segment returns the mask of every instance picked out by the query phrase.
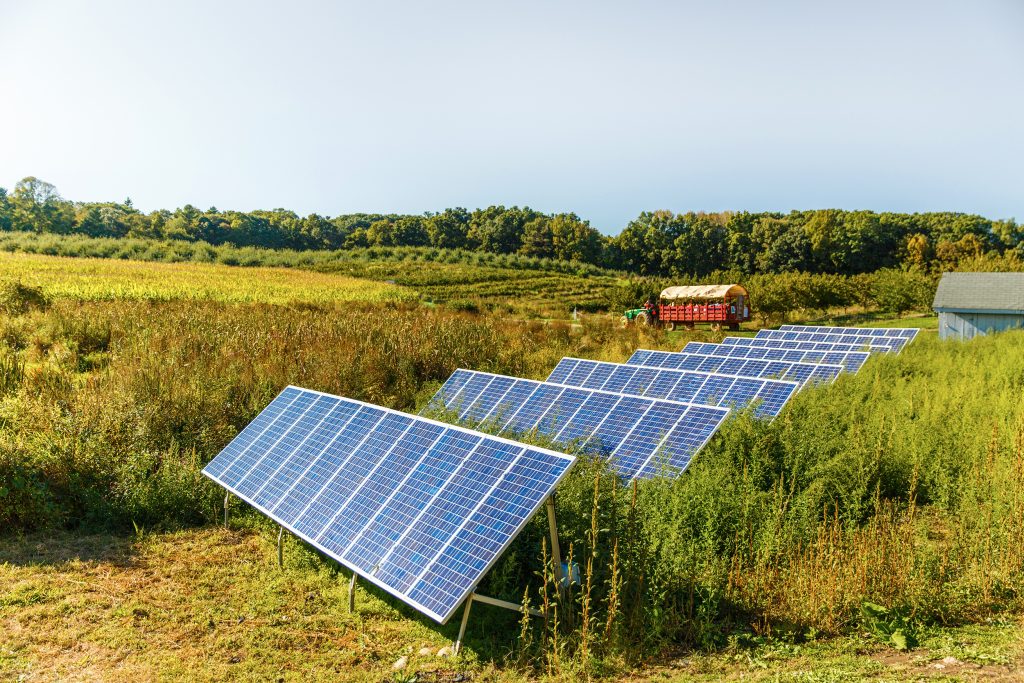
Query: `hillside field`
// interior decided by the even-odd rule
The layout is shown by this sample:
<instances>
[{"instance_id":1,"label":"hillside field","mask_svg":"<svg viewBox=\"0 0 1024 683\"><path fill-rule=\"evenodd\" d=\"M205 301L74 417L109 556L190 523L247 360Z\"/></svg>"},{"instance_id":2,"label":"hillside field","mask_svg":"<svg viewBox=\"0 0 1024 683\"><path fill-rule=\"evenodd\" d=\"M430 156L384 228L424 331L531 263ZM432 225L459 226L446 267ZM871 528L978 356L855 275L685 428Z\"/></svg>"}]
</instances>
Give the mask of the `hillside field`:
<instances>
[{"instance_id":1,"label":"hillside field","mask_svg":"<svg viewBox=\"0 0 1024 683\"><path fill-rule=\"evenodd\" d=\"M540 288L517 312L430 304L424 287L459 286L466 265L429 264L431 285L415 285L416 267L379 266L408 277L363 279L373 262L349 274L290 269L1 254L4 313L0 313L0 680L352 680L356 681L671 680L1015 680L1024 661L1020 598L1024 585L1024 333L1009 333L962 343L938 341L932 317L875 318L871 325L919 325L920 338L898 356L873 357L860 373L802 393L770 424L736 414L677 480L651 480L626 489L597 463L581 462L559 490L558 511L563 550L581 564L581 582L560 606L560 623L521 619L514 613L476 606L462 656L438 658L458 630L457 619L442 628L375 590L359 587L356 614L346 613L347 573L294 539L286 539L284 570L276 568L276 526L234 503L228 530L221 527L223 493L198 472L285 385L294 384L414 412L458 366L542 379L564 355L623 362L636 348L677 350L690 339L719 340L721 333L619 328L615 315L586 315L576 322L539 320L561 290ZM481 593L537 605L549 587L541 546L547 520L534 519L481 586ZM589 277L536 270L536 277L593 279Z\"/></svg>"}]
</instances>

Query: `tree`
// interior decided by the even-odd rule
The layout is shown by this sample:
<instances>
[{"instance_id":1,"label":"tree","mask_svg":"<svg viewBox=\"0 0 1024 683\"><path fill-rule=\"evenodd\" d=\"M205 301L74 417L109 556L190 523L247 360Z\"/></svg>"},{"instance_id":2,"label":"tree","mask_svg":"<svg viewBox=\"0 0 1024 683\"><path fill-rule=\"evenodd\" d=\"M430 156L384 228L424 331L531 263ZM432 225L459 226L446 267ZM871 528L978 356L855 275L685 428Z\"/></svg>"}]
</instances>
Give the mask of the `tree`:
<instances>
[{"instance_id":1,"label":"tree","mask_svg":"<svg viewBox=\"0 0 1024 683\"><path fill-rule=\"evenodd\" d=\"M463 248L467 247L467 237L470 221L470 214L466 209L459 207L455 208L449 208L438 214L433 215L427 218L425 227L427 232L430 244L435 247L448 249Z\"/></svg>"},{"instance_id":2,"label":"tree","mask_svg":"<svg viewBox=\"0 0 1024 683\"><path fill-rule=\"evenodd\" d=\"M27 177L17 183L10 200L12 207L12 225L15 230L62 233L71 232L74 224L73 210L70 204L62 199L53 185L34 177Z\"/></svg>"}]
</instances>

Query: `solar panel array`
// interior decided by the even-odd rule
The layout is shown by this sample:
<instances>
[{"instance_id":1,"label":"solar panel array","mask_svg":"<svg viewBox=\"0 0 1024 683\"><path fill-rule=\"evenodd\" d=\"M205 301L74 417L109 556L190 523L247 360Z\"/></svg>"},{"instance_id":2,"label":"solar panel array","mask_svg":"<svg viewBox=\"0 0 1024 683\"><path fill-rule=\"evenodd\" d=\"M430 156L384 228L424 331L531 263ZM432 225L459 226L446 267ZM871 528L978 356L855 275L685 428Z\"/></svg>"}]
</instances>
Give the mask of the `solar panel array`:
<instances>
[{"instance_id":1,"label":"solar panel array","mask_svg":"<svg viewBox=\"0 0 1024 683\"><path fill-rule=\"evenodd\" d=\"M729 412L727 408L642 396L623 391L611 391L517 378L463 369L458 369L432 398L431 406L454 412L459 419L485 424L502 432L522 433L535 430L560 444L602 454L625 480L650 477L665 471L681 471L718 428Z\"/></svg>"},{"instance_id":2,"label":"solar panel array","mask_svg":"<svg viewBox=\"0 0 1024 683\"><path fill-rule=\"evenodd\" d=\"M728 374L749 377L782 379L796 382L802 385L809 383L826 383L834 381L844 368L840 363L831 365L771 359L751 359L699 353L692 353L685 350L679 353L645 350L637 350L626 364ZM719 346L713 344L707 346Z\"/></svg>"},{"instance_id":3,"label":"solar panel array","mask_svg":"<svg viewBox=\"0 0 1024 683\"><path fill-rule=\"evenodd\" d=\"M574 457L344 398L289 386L203 469L204 474L359 575L440 622L445 623L552 492L574 463Z\"/></svg>"},{"instance_id":4,"label":"solar panel array","mask_svg":"<svg viewBox=\"0 0 1024 683\"><path fill-rule=\"evenodd\" d=\"M842 343L869 346L873 349L877 348L886 351L900 352L910 340L904 337L899 337L868 335L804 332L777 330L758 330L756 338L776 339L792 341L807 341L827 343Z\"/></svg>"},{"instance_id":5,"label":"solar panel array","mask_svg":"<svg viewBox=\"0 0 1024 683\"><path fill-rule=\"evenodd\" d=\"M857 351L872 353L883 353L887 351L880 347L869 347L847 343L830 343L815 341L806 341L775 339L764 337L727 337L722 341L723 345L738 345L797 350L826 352L831 351L840 351L844 352Z\"/></svg>"},{"instance_id":6,"label":"solar panel array","mask_svg":"<svg viewBox=\"0 0 1024 683\"><path fill-rule=\"evenodd\" d=\"M784 331L811 333L821 333L847 335L886 336L907 338L908 342L914 340L919 332L919 328L871 328L814 326L798 325L783 325L779 328Z\"/></svg>"},{"instance_id":7,"label":"solar panel array","mask_svg":"<svg viewBox=\"0 0 1024 683\"><path fill-rule=\"evenodd\" d=\"M807 364L839 365L847 372L857 372L869 358L870 353L861 351L824 351L802 350L733 344L718 344L698 342L689 342L683 349L683 353L732 358L745 358L763 360L786 361Z\"/></svg>"},{"instance_id":8,"label":"solar panel array","mask_svg":"<svg viewBox=\"0 0 1024 683\"><path fill-rule=\"evenodd\" d=\"M706 372L685 371L666 368L649 368L634 364L621 364L570 358L563 358L549 376L548 381L574 386L618 392L640 396L716 406L734 406L740 408L756 402L755 414L762 417L776 416L788 400L799 387L798 383L790 381L747 377Z\"/></svg>"}]
</instances>

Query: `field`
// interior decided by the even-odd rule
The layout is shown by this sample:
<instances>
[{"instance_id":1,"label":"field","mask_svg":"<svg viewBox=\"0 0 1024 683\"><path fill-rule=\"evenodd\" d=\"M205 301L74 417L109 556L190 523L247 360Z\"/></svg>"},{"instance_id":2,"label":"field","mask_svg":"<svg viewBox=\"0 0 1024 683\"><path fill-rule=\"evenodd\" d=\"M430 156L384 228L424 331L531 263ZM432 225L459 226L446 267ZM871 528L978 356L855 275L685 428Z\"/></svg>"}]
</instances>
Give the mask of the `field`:
<instances>
[{"instance_id":1,"label":"field","mask_svg":"<svg viewBox=\"0 0 1024 683\"><path fill-rule=\"evenodd\" d=\"M223 494L197 471L286 384L296 384L414 412L457 366L541 378L565 355L622 361L637 348L677 349L690 338L714 339L715 333L620 329L614 316L586 315L578 324L418 303L404 288L279 267L268 280L236 266L66 259L18 254L0 257L1 276L40 286L46 295L0 316L0 679L409 680L493 680L606 678L628 680L790 680L1014 678L1022 660L1020 597L1024 579L1024 334L1010 333L966 343L940 343L928 329L900 356L873 358L861 373L800 394L779 418L767 424L740 415L730 421L681 478L624 489L596 463L580 463L558 493L560 536L583 570L581 583L560 607L560 624L525 621L499 610L474 608L466 651L457 659L437 658L437 650L450 644L458 624L439 627L373 590L360 589L356 614L346 613L347 574L292 538L286 543L284 571L276 568L276 526L236 505L228 531L219 527ZM488 577L483 593L536 604L545 591L544 521L534 520ZM871 324L933 326L933 318L883 319ZM404 655L409 664L396 673L391 664Z\"/></svg>"},{"instance_id":2,"label":"field","mask_svg":"<svg viewBox=\"0 0 1024 683\"><path fill-rule=\"evenodd\" d=\"M233 303L302 304L331 304L364 303L381 304L414 302L419 298L414 291L397 286L339 275L288 269L259 267L244 269L216 264L182 264L148 263L107 259L72 259L39 255L2 253L0 257L0 280L19 282L41 289L48 297L83 301L112 300L168 301L175 300L204 300Z\"/></svg>"}]
</instances>

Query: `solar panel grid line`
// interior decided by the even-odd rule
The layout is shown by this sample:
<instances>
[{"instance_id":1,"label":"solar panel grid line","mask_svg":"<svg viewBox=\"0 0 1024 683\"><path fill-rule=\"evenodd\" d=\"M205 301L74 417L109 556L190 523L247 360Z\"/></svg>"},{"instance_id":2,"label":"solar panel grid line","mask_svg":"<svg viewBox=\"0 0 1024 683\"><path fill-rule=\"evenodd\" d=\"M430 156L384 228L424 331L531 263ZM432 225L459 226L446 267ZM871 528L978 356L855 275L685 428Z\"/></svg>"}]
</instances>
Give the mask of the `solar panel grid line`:
<instances>
[{"instance_id":1,"label":"solar panel grid line","mask_svg":"<svg viewBox=\"0 0 1024 683\"><path fill-rule=\"evenodd\" d=\"M331 412L327 410L313 428L312 427L299 444L295 448L295 450L301 449L309 440L315 434L317 429L326 421ZM287 463L287 459L283 459L275 469L273 473L266 477L266 481L253 493L254 498L259 495ZM249 470L249 476L256 471L255 467ZM316 402L311 405L309 410L312 410ZM243 478L239 483L245 480Z\"/></svg>"},{"instance_id":2,"label":"solar panel grid line","mask_svg":"<svg viewBox=\"0 0 1024 683\"><path fill-rule=\"evenodd\" d=\"M468 523L490 497L500 486L502 482L512 468L519 460L526 449L523 446L517 454L504 470L501 477L496 477L494 482L490 487L485 494L479 496L479 500L468 514L464 515L463 519L454 532L450 534L451 539L457 537L458 533L465 528ZM429 572L433 565L442 554L447 546L447 543L435 554L430 562L424 562L424 569L411 581L410 586L417 586Z\"/></svg>"},{"instance_id":3,"label":"solar panel grid line","mask_svg":"<svg viewBox=\"0 0 1024 683\"><path fill-rule=\"evenodd\" d=\"M652 401L636 421L633 427L626 433L621 442L623 444L629 442L630 437L635 433L643 422L644 419L650 414L656 403ZM639 472L641 468L637 468L633 471Z\"/></svg>"},{"instance_id":4,"label":"solar panel grid line","mask_svg":"<svg viewBox=\"0 0 1024 683\"><path fill-rule=\"evenodd\" d=\"M342 473L349 462L370 437L376 427L384 420L386 413L374 418L372 425L367 428L367 434L356 444L352 448L341 465L337 467L335 473L325 480L322 486L318 489L316 493L311 495L309 499L305 504L303 508L294 518L295 524L303 519L310 509ZM359 414L359 410L347 424L351 425ZM335 438L336 441L344 432L339 430L339 434ZM282 497L282 503L286 498Z\"/></svg>"},{"instance_id":5,"label":"solar panel grid line","mask_svg":"<svg viewBox=\"0 0 1024 683\"><path fill-rule=\"evenodd\" d=\"M808 351L836 351L881 353L885 350L876 348L865 351L863 346L845 343L831 343L774 339L763 337L758 338L742 337L724 337L722 344L729 346L758 346L770 348L793 349Z\"/></svg>"},{"instance_id":6,"label":"solar panel grid line","mask_svg":"<svg viewBox=\"0 0 1024 683\"><path fill-rule=\"evenodd\" d=\"M385 566L391 556L404 542L417 526L429 509L429 505L423 505L404 531L392 546L381 558L377 563L381 566ZM438 487L437 492L445 491L458 475L467 468L468 458L457 467L453 469L443 483Z\"/></svg>"},{"instance_id":7,"label":"solar panel grid line","mask_svg":"<svg viewBox=\"0 0 1024 683\"><path fill-rule=\"evenodd\" d=\"M482 422L490 418L493 412L501 405L501 401L509 394L515 386L515 382L511 382L504 392L502 392L501 397L495 402L495 406L490 409L480 420ZM493 378L488 384L480 393L482 396L492 384L493 385L497 378ZM460 417L461 420L465 414L465 412Z\"/></svg>"},{"instance_id":8,"label":"solar panel grid line","mask_svg":"<svg viewBox=\"0 0 1024 683\"><path fill-rule=\"evenodd\" d=\"M522 406L517 406L515 421L505 419L494 425L504 430L511 428L516 430L537 429L559 442L578 441L585 444L599 438L604 452L610 460L621 459L625 452L636 447L626 436L624 420L627 400L640 402L638 408L643 407L645 412L651 401L686 407L696 405L684 401L651 397L644 397L588 387L568 386L550 382L513 378L459 368L449 380L454 387L460 382L476 388L467 395L460 393L450 400L442 387L431 402L440 401L447 409L462 412L454 405L458 401L477 401L483 392L477 393L480 387L490 385L494 377L513 379L517 384L513 391L526 387L527 393L518 393L520 397L528 395L530 400L521 400ZM561 409L561 398L572 392L579 404L574 407L572 420L544 427L555 410ZM575 359L563 359L559 366L563 371L571 367L572 373L577 371L576 363L582 364L583 377L594 371L586 365L594 362ZM711 422L706 427L716 429L729 413L728 408L721 407L708 415ZM493 415L497 415L500 402L492 396L487 400ZM676 460L685 456L687 462L696 451L676 451ZM636 469L625 471L620 468L620 474L628 479L636 476ZM629 431L636 425L636 416L629 419ZM523 421L528 408L530 421ZM541 397L541 391L547 391L547 398ZM482 375L475 381L471 380L474 375ZM672 424L666 428L670 431L676 425Z\"/></svg>"},{"instance_id":9,"label":"solar panel grid line","mask_svg":"<svg viewBox=\"0 0 1024 683\"><path fill-rule=\"evenodd\" d=\"M295 481L280 497L277 504L272 508L275 512L288 498L300 481L302 481L316 465L319 457L320 457L336 444L339 438L344 432L360 412L358 408L346 419L344 424L340 426L333 437L315 455L310 458L310 462L300 475L296 477Z\"/></svg>"},{"instance_id":10,"label":"solar panel grid line","mask_svg":"<svg viewBox=\"0 0 1024 683\"><path fill-rule=\"evenodd\" d=\"M380 518L381 514L387 509L388 505L403 488L408 481L416 472L433 449L444 436L445 432L443 429L433 440L428 448L423 450L419 458L414 466L410 468L401 481L388 496L370 520L366 524L352 539L341 554L344 555L348 553L365 534L373 523ZM368 474L367 480L370 478Z\"/></svg>"},{"instance_id":11,"label":"solar panel grid line","mask_svg":"<svg viewBox=\"0 0 1024 683\"><path fill-rule=\"evenodd\" d=\"M915 339L919 332L919 328L876 328L854 327L812 326L787 324L782 326L778 329L785 331L827 333L847 335L854 335L859 334L877 336L884 336L901 337L910 340Z\"/></svg>"},{"instance_id":12,"label":"solar panel grid line","mask_svg":"<svg viewBox=\"0 0 1024 683\"><path fill-rule=\"evenodd\" d=\"M847 343L874 348L878 348L884 351L899 353L906 344L908 339L901 337L865 335L849 335L795 331L773 330L759 330L754 338L778 339L794 341L814 341L824 343Z\"/></svg>"},{"instance_id":13,"label":"solar panel grid line","mask_svg":"<svg viewBox=\"0 0 1024 683\"><path fill-rule=\"evenodd\" d=\"M638 469L638 474L642 473L647 470L650 463L665 447L668 440L671 435L671 430L666 430L658 444L656 449L650 453ZM693 450L694 453L699 452L715 433L711 431L699 446ZM691 409L688 408L683 419L688 418Z\"/></svg>"},{"instance_id":14,"label":"solar panel grid line","mask_svg":"<svg viewBox=\"0 0 1024 683\"><path fill-rule=\"evenodd\" d=\"M393 586L372 576L368 576L362 572L340 553L324 548L295 524L287 520L281 519L266 505L249 497L230 483L217 478L208 468L204 468L204 474L251 504L265 514L273 518L301 538L313 543L332 557L389 593L405 601L443 623L464 599L464 594L451 610L444 613L434 610L412 598L407 594L412 588L404 593L396 590ZM378 426L384 422L384 416L388 415L401 417L410 422L402 431L406 432L416 423L431 425L436 429L440 429L440 434L451 433L459 433L469 435L479 443L487 441L503 444L514 449L517 454L516 463L521 462L528 449L521 444L505 438L480 434L456 425L451 425L426 418L416 418L391 410L377 407L349 399L342 399L325 394L290 387L286 390L293 390L326 396L336 399L337 404L333 406L328 405L327 415L333 414L337 405L346 402L360 406L345 420L345 424L351 424L355 417L365 408L376 411L380 414L373 420L373 425ZM574 461L573 457L546 449L530 447L533 452L548 457L551 463L564 462L565 466L560 472L557 468L551 471L551 476L558 475L550 489L552 491L566 474ZM509 536L503 546L499 546L492 555L484 572L488 571L493 565L507 546L530 520L543 503L545 496L538 500L526 516L522 520L513 534ZM431 452L439 440L440 436L431 441L431 447L419 455L417 462L422 463L427 453ZM506 468L502 477L497 481L492 489L501 484L514 466L514 462ZM362 529L356 530L361 536L372 523L374 518L370 518ZM457 471L461 471L464 464L451 473L446 481L451 481ZM439 552L444 552L448 544L443 544ZM297 397L293 397L287 405L292 405ZM382 509L388 505L386 500L381 503ZM317 453L321 453L329 446L323 446ZM536 491L543 493L545 489L538 487ZM387 457L381 457L380 461L385 461ZM409 481L407 475L402 482ZM317 405L316 400L309 405ZM332 438L328 445L337 439ZM321 419L317 424L323 424ZM365 437L359 442L365 442ZM401 483L398 490L402 489ZM486 502L486 497L481 503ZM427 571L431 568L428 564ZM418 468L418 464L413 471Z\"/></svg>"},{"instance_id":15,"label":"solar panel grid line","mask_svg":"<svg viewBox=\"0 0 1024 683\"><path fill-rule=\"evenodd\" d=\"M589 431L585 437L579 437L585 440L590 438L590 436L596 432L598 428L603 422L622 401L622 396L616 396L616 400L609 408L605 416L599 424ZM558 441L573 422L575 418L588 402L583 400L578 410L574 414L573 419L567 420L566 422L553 438L553 440Z\"/></svg>"},{"instance_id":16,"label":"solar panel grid line","mask_svg":"<svg viewBox=\"0 0 1024 683\"><path fill-rule=\"evenodd\" d=\"M725 373L710 373L697 371L668 368L659 368L660 372L678 374L678 378L665 398L669 400L685 402L702 405L721 405L727 398L723 396L718 398L718 403L709 404L696 398L708 388L708 384L713 381L717 383L717 378L724 378L730 380L729 386L725 388L725 395L734 390L740 380L746 381L753 380L760 383L759 392L771 392L776 386L767 383L791 385L793 390L799 389L799 383L785 380L753 378ZM696 384L696 389L692 391L692 397L684 398L677 396L673 397L671 392L676 390L686 380L691 377L704 377ZM629 368L629 364L620 364L567 357L562 360L560 364L574 360L577 364L590 363L600 366L619 366L623 368ZM615 379L621 380L621 376L616 379L617 368L612 370L608 380L602 384L601 390L608 391L608 383ZM591 375L596 372L596 366ZM630 394L642 396L644 394Z\"/></svg>"},{"instance_id":17,"label":"solar panel grid line","mask_svg":"<svg viewBox=\"0 0 1024 683\"><path fill-rule=\"evenodd\" d=\"M813 364L794 361L747 358L747 353L735 355L720 355L709 353L687 351L695 342L691 342L681 352L669 352L638 350L626 361L627 364L685 370L691 369L683 366L687 358L706 358L718 361L717 369L702 366L695 369L700 372L712 372L716 374L730 374L761 379L779 379L795 381L804 386L816 379L834 380L843 369L841 365L829 364ZM740 365L738 371L727 371L722 368L734 359ZM681 359L673 365L671 358ZM834 375L828 370L823 368L834 368Z\"/></svg>"},{"instance_id":18,"label":"solar panel grid line","mask_svg":"<svg viewBox=\"0 0 1024 683\"><path fill-rule=\"evenodd\" d=\"M281 430L281 432L269 447L265 448L262 455L249 468L245 469L243 473L236 482L236 486L240 487L242 482L248 473L262 462L281 442L289 433L288 429ZM252 449L252 445L258 444L258 439L252 441L250 447L241 453L237 459L223 471L225 475L233 469L237 465L243 462L242 458ZM275 425L283 425L288 421L284 418L288 410L297 402L293 402L281 412L274 424ZM313 401L301 409L300 413L294 418L294 422L298 423L308 413L315 401ZM269 429L263 433L269 433Z\"/></svg>"},{"instance_id":19,"label":"solar panel grid line","mask_svg":"<svg viewBox=\"0 0 1024 683\"><path fill-rule=\"evenodd\" d=\"M363 478L360 484L364 483L369 480L378 469L385 463L387 458L413 426L415 422L410 420L410 423L403 428L401 434L396 438L392 444L380 457L370 470ZM338 510L334 515L323 527L316 540L320 541L342 513L359 493L361 489L359 485L356 485L342 504L338 506Z\"/></svg>"},{"instance_id":20,"label":"solar panel grid line","mask_svg":"<svg viewBox=\"0 0 1024 683\"><path fill-rule=\"evenodd\" d=\"M227 472L230 468L244 456L246 452L276 424L286 410L296 403L302 393L297 393L288 404L282 407L280 412L272 417L258 435L250 439L249 444L242 449L233 459L221 468L221 473ZM270 404L265 409L258 414L253 420L250 425L256 422L270 409ZM236 438L242 437L246 432L247 428L238 434Z\"/></svg>"}]
</instances>

